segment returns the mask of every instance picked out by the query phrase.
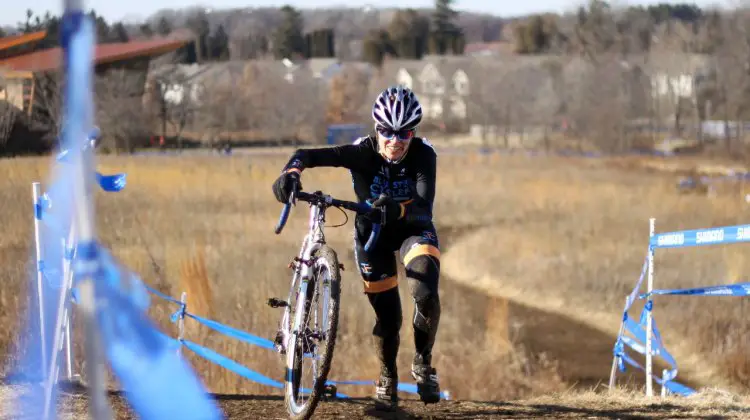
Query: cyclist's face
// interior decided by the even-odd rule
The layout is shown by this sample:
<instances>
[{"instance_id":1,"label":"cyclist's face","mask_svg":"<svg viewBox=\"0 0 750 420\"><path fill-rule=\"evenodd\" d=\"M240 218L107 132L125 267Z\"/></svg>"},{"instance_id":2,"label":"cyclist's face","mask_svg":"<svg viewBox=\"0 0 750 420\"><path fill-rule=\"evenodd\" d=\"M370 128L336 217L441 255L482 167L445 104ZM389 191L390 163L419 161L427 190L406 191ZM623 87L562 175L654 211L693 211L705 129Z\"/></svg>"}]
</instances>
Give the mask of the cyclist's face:
<instances>
[{"instance_id":1,"label":"cyclist's face","mask_svg":"<svg viewBox=\"0 0 750 420\"><path fill-rule=\"evenodd\" d=\"M378 138L379 148L382 154L387 158L391 160L398 160L404 155L410 143L411 139L414 135L414 130L395 132L386 129L378 128L376 130Z\"/></svg>"}]
</instances>

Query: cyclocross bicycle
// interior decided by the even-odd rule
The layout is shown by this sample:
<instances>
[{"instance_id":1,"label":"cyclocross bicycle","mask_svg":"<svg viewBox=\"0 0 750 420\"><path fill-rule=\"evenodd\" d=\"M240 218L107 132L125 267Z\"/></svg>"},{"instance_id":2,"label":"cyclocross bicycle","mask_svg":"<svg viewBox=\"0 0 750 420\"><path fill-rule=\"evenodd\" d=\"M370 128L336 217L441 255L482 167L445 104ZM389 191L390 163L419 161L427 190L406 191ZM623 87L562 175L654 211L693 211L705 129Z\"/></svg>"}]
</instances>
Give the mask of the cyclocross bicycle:
<instances>
[{"instance_id":1,"label":"cyclocross bicycle","mask_svg":"<svg viewBox=\"0 0 750 420\"><path fill-rule=\"evenodd\" d=\"M276 298L269 299L268 304L272 307L284 307L284 312L275 341L277 351L286 356L285 369L285 404L292 420L310 419L321 397L336 394L335 386L326 384L332 361L338 323L340 296L340 271L343 267L339 264L337 254L326 242L324 232L326 210L330 207L342 208L361 214L368 214L374 210L367 204L338 200L319 191L310 194L301 191L292 195L282 210L275 232L279 234L285 225L295 200L308 202L310 206L309 217L309 228L297 257L292 260L289 267L294 270L289 295L286 301ZM372 231L364 250L368 250L376 243L382 223L374 223ZM311 376L305 380L305 373Z\"/></svg>"}]
</instances>

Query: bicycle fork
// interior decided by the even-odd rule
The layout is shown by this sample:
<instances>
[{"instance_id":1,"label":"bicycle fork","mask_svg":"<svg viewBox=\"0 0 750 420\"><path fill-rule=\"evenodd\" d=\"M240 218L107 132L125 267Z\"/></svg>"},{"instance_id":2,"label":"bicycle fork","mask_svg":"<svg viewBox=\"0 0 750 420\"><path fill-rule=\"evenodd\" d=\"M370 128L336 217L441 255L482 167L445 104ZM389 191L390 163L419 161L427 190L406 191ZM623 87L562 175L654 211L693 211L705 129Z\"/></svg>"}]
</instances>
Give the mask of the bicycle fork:
<instances>
[{"instance_id":1,"label":"bicycle fork","mask_svg":"<svg viewBox=\"0 0 750 420\"><path fill-rule=\"evenodd\" d=\"M308 240L305 240L300 251L300 256L294 257L287 267L293 270L290 292L286 300L274 297L268 299L267 304L273 308L284 308L284 313L273 341L276 351L282 355L286 354L286 343L288 343L290 335L290 324L291 306L290 304L293 294L299 292L299 280L305 277L309 277L309 270L312 265L312 259L306 260L303 258Z\"/></svg>"}]
</instances>

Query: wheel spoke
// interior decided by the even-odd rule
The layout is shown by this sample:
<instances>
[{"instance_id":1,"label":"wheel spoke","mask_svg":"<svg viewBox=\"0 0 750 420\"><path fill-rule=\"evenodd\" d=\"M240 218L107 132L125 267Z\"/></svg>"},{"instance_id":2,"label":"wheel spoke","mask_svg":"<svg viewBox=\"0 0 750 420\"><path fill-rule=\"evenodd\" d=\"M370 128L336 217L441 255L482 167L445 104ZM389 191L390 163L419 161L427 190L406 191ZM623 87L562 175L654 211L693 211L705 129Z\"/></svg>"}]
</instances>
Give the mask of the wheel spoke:
<instances>
[{"instance_id":1,"label":"wheel spoke","mask_svg":"<svg viewBox=\"0 0 750 420\"><path fill-rule=\"evenodd\" d=\"M294 420L308 419L320 399L327 393L326 382L332 359L338 321L338 305L340 281L339 267L335 253L329 247L325 246L318 250L314 259L313 278L299 289L294 308L297 313L294 317L293 340L289 345L292 350L288 352L287 364L291 377L287 382L286 393L287 408ZM318 385L316 390L316 380Z\"/></svg>"}]
</instances>

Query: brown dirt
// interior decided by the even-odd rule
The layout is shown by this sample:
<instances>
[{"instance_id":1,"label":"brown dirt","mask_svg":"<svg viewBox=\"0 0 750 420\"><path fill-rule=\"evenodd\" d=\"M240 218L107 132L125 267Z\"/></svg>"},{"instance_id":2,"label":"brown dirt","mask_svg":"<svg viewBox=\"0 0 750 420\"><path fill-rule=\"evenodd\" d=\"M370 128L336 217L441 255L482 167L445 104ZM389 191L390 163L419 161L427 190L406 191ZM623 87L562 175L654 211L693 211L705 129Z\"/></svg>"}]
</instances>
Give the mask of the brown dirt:
<instances>
[{"instance_id":1,"label":"brown dirt","mask_svg":"<svg viewBox=\"0 0 750 420\"><path fill-rule=\"evenodd\" d=\"M511 401L446 401L429 406L413 399L402 401L398 409L390 412L375 409L371 400L366 398L356 398L320 402L314 418L415 419L564 418L671 419L685 418L696 419L714 419L747 418L750 410L747 399L714 391L695 398L669 398L661 400L651 400L626 392L619 391L613 394L600 394L592 392L562 393L531 399ZM214 394L214 398L227 419L283 419L287 417L282 397L275 396ZM61 395L59 407L60 418L84 418L87 414L87 397L82 389L69 389ZM137 419L123 396L116 392L109 395L116 419ZM6 400L18 390L4 387L0 393L0 399ZM0 418L11 418L4 409Z\"/></svg>"}]
</instances>

